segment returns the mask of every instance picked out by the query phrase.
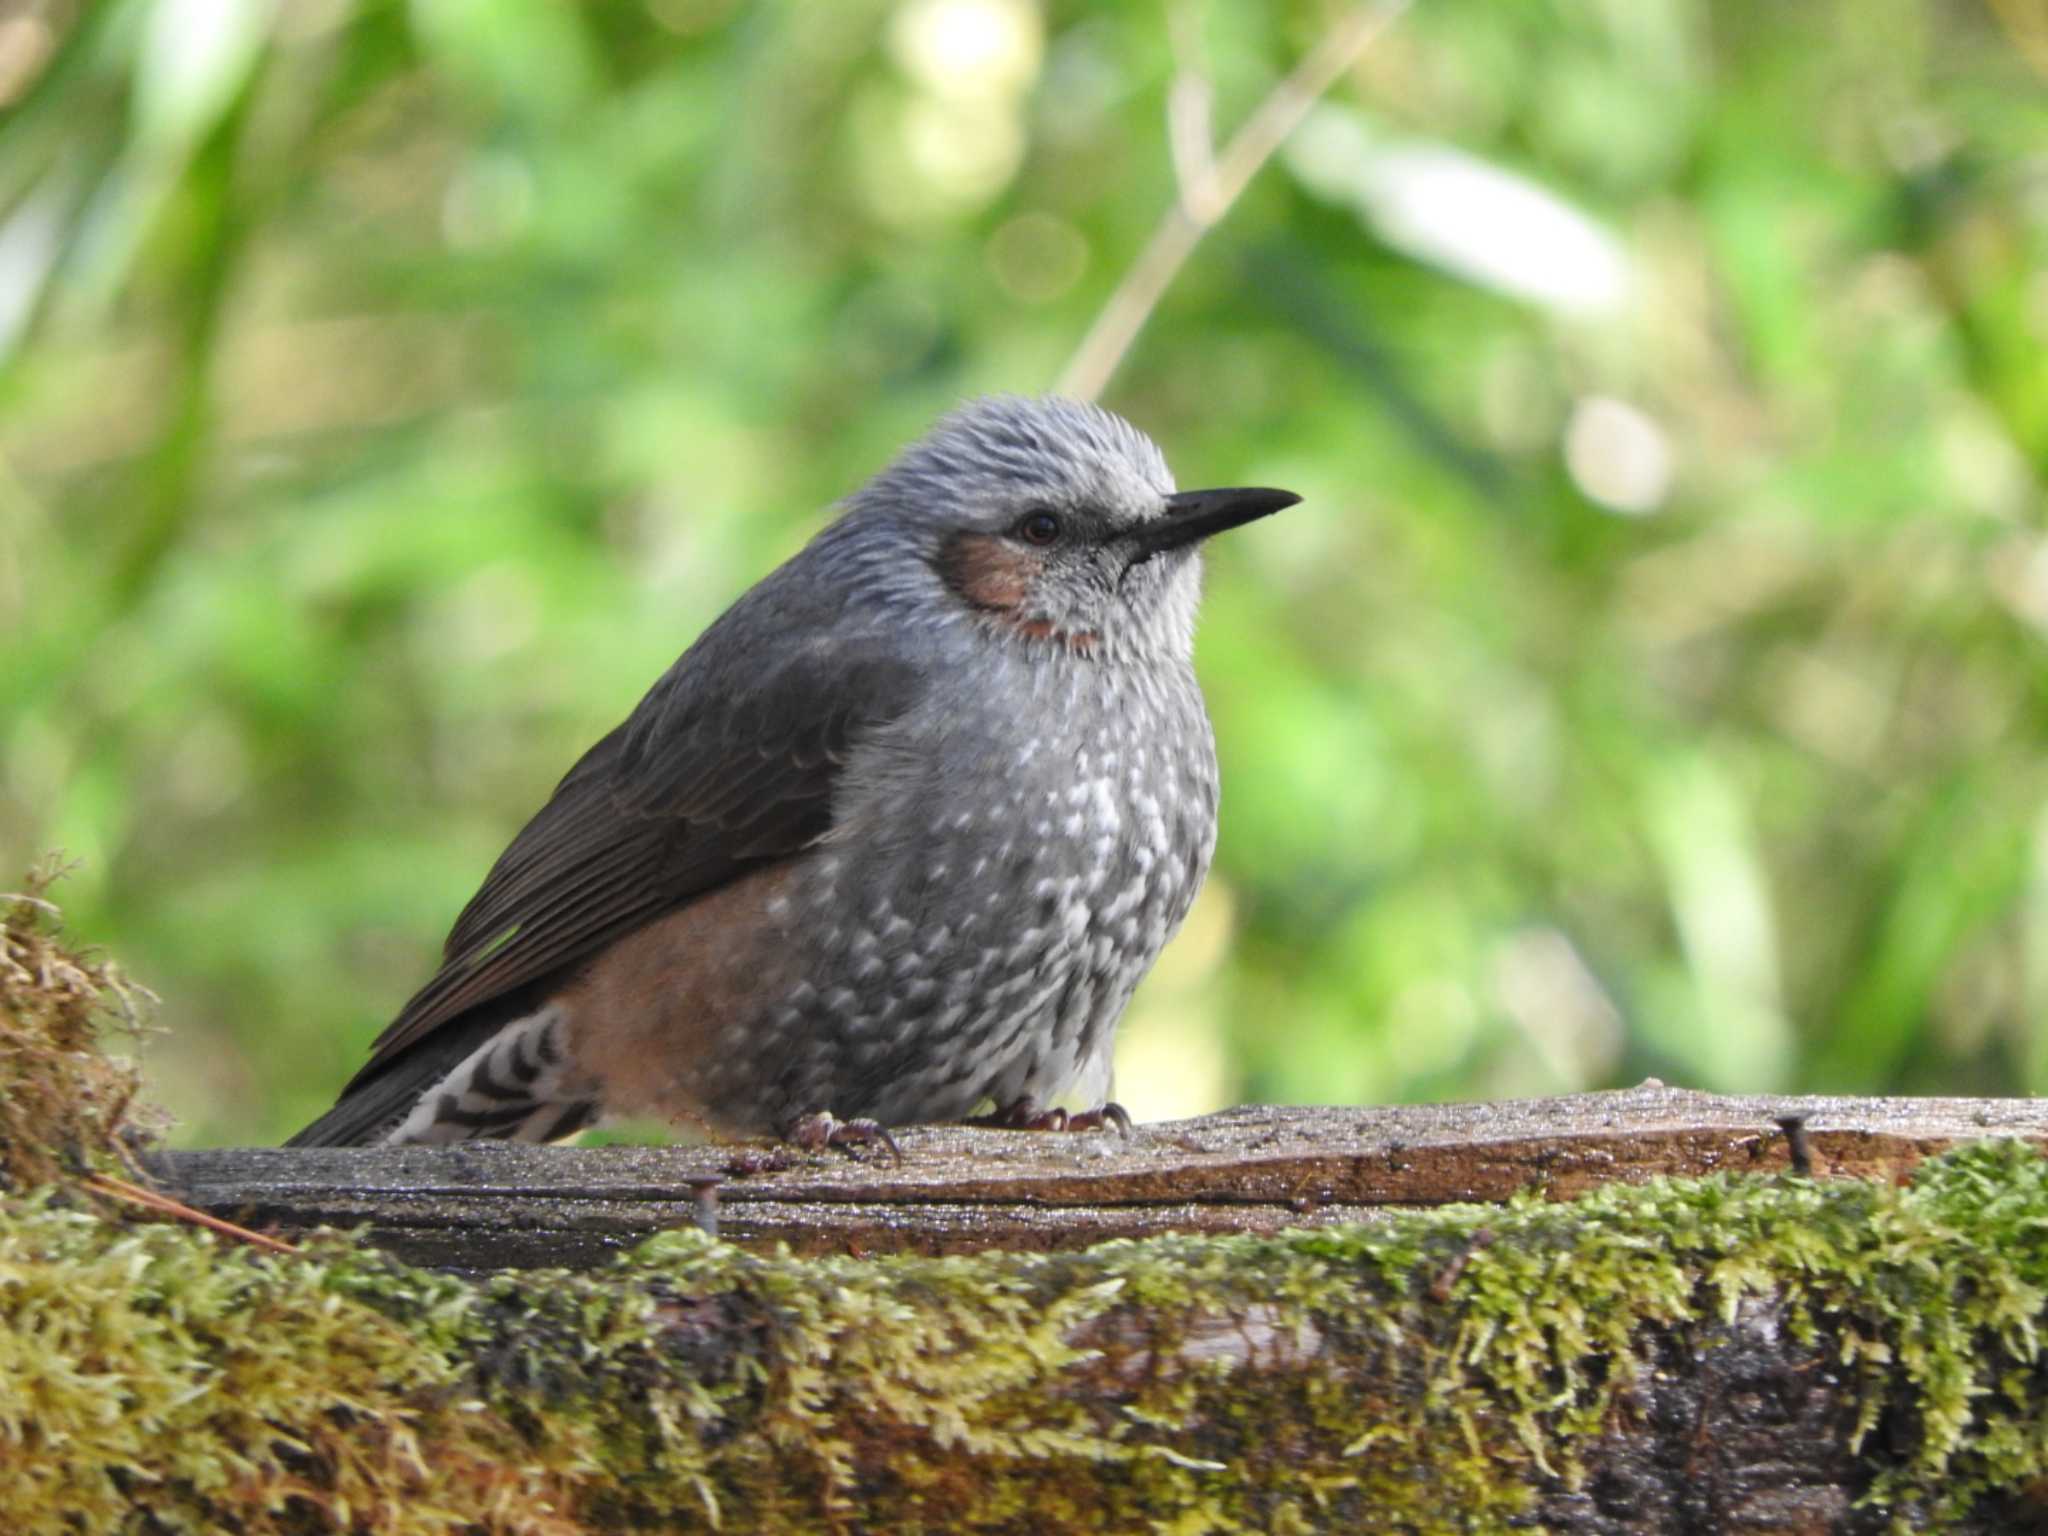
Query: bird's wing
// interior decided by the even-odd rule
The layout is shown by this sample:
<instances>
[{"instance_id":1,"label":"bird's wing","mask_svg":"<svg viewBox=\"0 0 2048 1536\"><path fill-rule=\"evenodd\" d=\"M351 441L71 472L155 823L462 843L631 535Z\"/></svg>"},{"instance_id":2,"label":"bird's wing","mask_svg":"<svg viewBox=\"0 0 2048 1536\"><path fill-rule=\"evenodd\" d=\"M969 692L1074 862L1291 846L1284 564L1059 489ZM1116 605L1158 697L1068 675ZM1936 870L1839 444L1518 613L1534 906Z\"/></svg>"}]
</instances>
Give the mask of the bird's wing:
<instances>
[{"instance_id":1,"label":"bird's wing","mask_svg":"<svg viewBox=\"0 0 2048 1536\"><path fill-rule=\"evenodd\" d=\"M765 863L791 856L830 830L834 791L853 744L907 709L920 691L919 673L884 646L868 643L773 648L775 660L684 657L628 718L581 759L503 854L453 926L438 973L411 999L379 1040L358 1082L375 1075L431 1032L484 1004L581 962L652 919Z\"/></svg>"}]
</instances>

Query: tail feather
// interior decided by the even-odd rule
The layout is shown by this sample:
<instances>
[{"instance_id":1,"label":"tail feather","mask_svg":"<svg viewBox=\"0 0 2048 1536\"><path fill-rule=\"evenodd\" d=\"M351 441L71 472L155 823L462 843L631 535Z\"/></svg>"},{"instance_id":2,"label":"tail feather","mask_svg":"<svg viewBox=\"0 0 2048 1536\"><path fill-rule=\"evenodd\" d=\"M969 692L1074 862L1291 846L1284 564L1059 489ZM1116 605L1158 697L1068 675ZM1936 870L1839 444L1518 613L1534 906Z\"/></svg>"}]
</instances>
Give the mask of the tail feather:
<instances>
[{"instance_id":1,"label":"tail feather","mask_svg":"<svg viewBox=\"0 0 2048 1536\"><path fill-rule=\"evenodd\" d=\"M480 1018L475 1024L451 1028L388 1060L374 1064L349 1083L334 1106L283 1144L290 1147L371 1145L381 1142L405 1120L420 1098L451 1072L498 1027L501 1021Z\"/></svg>"},{"instance_id":2,"label":"tail feather","mask_svg":"<svg viewBox=\"0 0 2048 1536\"><path fill-rule=\"evenodd\" d=\"M565 1058L562 1014L546 1007L520 1017L486 1016L444 1029L384 1062L375 1063L346 1088L336 1106L284 1143L296 1147L453 1142L472 1139L555 1140L582 1130L597 1119L597 1104L576 1091Z\"/></svg>"}]
</instances>

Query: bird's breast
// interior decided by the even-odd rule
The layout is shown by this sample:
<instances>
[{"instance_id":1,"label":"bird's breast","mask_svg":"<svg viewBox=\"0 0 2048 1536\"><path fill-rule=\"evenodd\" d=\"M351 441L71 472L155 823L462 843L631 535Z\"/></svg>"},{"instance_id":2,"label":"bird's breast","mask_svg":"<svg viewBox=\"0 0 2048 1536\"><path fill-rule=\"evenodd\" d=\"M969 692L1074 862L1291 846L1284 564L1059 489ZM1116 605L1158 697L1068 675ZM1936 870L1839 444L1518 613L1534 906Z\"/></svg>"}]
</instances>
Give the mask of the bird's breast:
<instances>
[{"instance_id":1,"label":"bird's breast","mask_svg":"<svg viewBox=\"0 0 2048 1536\"><path fill-rule=\"evenodd\" d=\"M1213 739L1198 689L1186 668L1143 670L1085 664L989 676L982 686L943 690L924 719L906 721L897 740L881 744L860 800L848 806L841 871L921 931L973 923L982 949L1001 943L1019 955L1083 943L1146 965L1185 913L1213 852L1218 785Z\"/></svg>"}]
</instances>

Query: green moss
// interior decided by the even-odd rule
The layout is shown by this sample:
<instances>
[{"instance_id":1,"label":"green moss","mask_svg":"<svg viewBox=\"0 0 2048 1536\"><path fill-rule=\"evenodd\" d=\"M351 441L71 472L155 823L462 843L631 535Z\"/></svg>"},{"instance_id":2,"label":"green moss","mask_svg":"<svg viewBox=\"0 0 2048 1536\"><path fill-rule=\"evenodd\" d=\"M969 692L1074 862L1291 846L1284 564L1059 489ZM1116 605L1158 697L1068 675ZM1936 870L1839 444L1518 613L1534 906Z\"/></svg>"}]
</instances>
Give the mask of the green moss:
<instances>
[{"instance_id":1,"label":"green moss","mask_svg":"<svg viewBox=\"0 0 2048 1536\"><path fill-rule=\"evenodd\" d=\"M508 1274L478 1285L410 1270L336 1237L297 1257L258 1255L196 1230L112 1222L51 1195L9 1202L0 1221L0 1478L11 1532L133 1528L143 1506L167 1529L557 1532L639 1528L1312 1530L1336 1523L1407 1531L1503 1531L1625 1417L1650 1336L1662 1328L1701 1342L1761 1297L1791 1334L1846 1372L1874 1499L1904 1528L1939 1530L1988 1497L2048 1476L2039 1327L2048 1273L2048 1163L2016 1144L1987 1144L1929 1162L1911 1186L1733 1177L1611 1187L1572 1202L1411 1214L1381 1226L1244 1238L1113 1242L1079 1254L806 1261L748 1254L685 1231L661 1237L602 1275Z\"/></svg>"},{"instance_id":2,"label":"green moss","mask_svg":"<svg viewBox=\"0 0 2048 1536\"><path fill-rule=\"evenodd\" d=\"M131 1068L112 1062L100 1048L100 1030L106 1023L133 1030L139 1002L149 995L125 981L117 969L103 959L71 949L57 935L57 909L42 895L60 871L54 862L29 875L21 892L0 894L0 1190L21 1190L94 1169L124 1170L138 1079Z\"/></svg>"}]
</instances>

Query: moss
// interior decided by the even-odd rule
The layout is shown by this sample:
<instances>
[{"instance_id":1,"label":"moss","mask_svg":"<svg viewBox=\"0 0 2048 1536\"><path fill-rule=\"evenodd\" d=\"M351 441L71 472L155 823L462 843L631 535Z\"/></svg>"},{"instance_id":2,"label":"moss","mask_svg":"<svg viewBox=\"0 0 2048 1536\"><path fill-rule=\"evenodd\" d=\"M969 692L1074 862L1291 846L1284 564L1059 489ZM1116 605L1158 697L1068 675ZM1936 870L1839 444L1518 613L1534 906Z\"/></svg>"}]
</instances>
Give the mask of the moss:
<instances>
[{"instance_id":1,"label":"moss","mask_svg":"<svg viewBox=\"0 0 2048 1536\"><path fill-rule=\"evenodd\" d=\"M1587 1453L1624 1417L1655 1330L1691 1330L1696 1342L1766 1296L1791 1334L1846 1370L1872 1498L1903 1529L1942 1529L1989 1497L2048 1476L2039 1321L2048 1272L2048 1163L2016 1145L1984 1145L1930 1162L1910 1188L1736 1177L1609 1188L1573 1202L1412 1214L1379 1227L1252 1238L1116 1241L1079 1254L806 1261L748 1254L688 1232L662 1236L602 1275L524 1273L473 1284L408 1269L335 1237L296 1257L263 1255L175 1226L125 1227L47 1197L9 1202L0 1232L0 1471L11 1532L93 1529L569 1532L662 1526L748 1530L1083 1528L1497 1530L1576 1477Z\"/></svg>"},{"instance_id":2,"label":"moss","mask_svg":"<svg viewBox=\"0 0 2048 1536\"><path fill-rule=\"evenodd\" d=\"M59 870L50 864L30 875L21 893L0 894L0 1189L27 1190L63 1176L124 1165L126 1139L139 1133L133 1119L137 1081L133 1068L110 1061L100 1046L103 1025L135 1029L138 1001L147 997L105 960L68 948L57 935L57 910L43 895Z\"/></svg>"}]
</instances>

